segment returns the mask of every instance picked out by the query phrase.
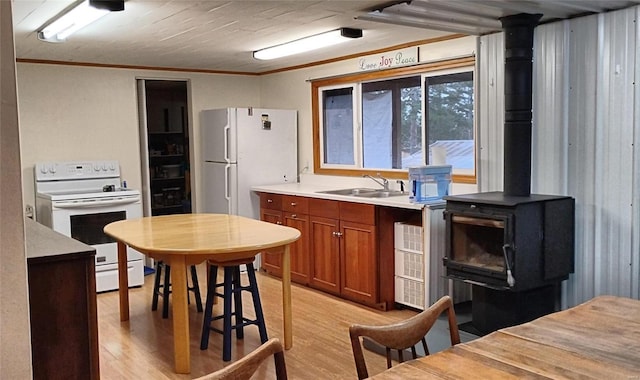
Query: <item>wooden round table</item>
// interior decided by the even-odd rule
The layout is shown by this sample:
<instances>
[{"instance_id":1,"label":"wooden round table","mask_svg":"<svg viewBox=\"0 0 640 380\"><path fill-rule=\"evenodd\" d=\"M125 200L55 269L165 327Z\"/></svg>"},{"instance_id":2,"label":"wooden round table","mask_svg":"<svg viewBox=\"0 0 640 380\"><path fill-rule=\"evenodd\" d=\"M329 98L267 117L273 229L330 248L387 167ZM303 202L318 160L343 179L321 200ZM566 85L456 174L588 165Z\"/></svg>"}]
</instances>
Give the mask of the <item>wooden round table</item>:
<instances>
[{"instance_id":1,"label":"wooden round table","mask_svg":"<svg viewBox=\"0 0 640 380\"><path fill-rule=\"evenodd\" d=\"M190 359L187 290L187 281L184 273L188 267L211 259L218 261L230 261L254 257L258 253L268 248L283 247L282 272L284 335L285 348L289 349L292 345L291 299L290 278L290 255L289 244L300 238L300 233L297 229L238 216L222 214L177 214L124 220L111 223L104 227L104 232L118 241L118 257L120 316L121 321L129 320L128 278L126 245L155 259L164 261L172 267L171 276L173 301L172 314L173 321L175 369L177 373L190 373Z\"/></svg>"}]
</instances>

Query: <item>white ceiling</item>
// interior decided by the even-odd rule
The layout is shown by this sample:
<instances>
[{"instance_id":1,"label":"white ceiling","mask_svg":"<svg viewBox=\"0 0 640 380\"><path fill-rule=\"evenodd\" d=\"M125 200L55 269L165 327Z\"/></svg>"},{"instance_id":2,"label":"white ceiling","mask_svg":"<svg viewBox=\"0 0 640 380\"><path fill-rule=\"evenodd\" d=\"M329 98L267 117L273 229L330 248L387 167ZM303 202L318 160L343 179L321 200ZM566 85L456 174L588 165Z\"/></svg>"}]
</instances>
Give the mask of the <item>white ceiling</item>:
<instances>
[{"instance_id":1,"label":"white ceiling","mask_svg":"<svg viewBox=\"0 0 640 380\"><path fill-rule=\"evenodd\" d=\"M13 12L16 52L16 58L24 59L221 71L260 73L353 54L361 54L407 43L449 35L453 33L483 34L501 29L498 17L519 13L544 13L542 22L584 14L628 7L640 3L640 1L542 0L533 1L515 0L414 0L410 2L391 2L383 0L317 0L253 1L127 0L123 12L113 12L69 37L65 43L50 43L37 40L37 30L75 1L73 0L13 0ZM341 27L363 28L363 37L334 47L270 61L254 60L251 51Z\"/></svg>"}]
</instances>

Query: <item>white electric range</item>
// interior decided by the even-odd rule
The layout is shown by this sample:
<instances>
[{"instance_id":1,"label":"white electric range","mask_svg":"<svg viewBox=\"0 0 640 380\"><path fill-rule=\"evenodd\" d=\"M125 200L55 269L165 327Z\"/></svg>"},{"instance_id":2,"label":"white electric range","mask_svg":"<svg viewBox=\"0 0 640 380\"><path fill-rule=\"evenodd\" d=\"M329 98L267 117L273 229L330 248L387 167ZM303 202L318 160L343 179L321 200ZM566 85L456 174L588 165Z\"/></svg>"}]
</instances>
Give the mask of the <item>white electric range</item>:
<instances>
[{"instance_id":1,"label":"white electric range","mask_svg":"<svg viewBox=\"0 0 640 380\"><path fill-rule=\"evenodd\" d=\"M37 163L34 168L36 199L36 221L56 231L92 246L96 249L96 290L100 292L118 289L117 244L114 239L104 234L103 229L105 225L115 221L142 217L141 192L121 186L120 169L118 161L64 161ZM144 255L128 247L129 286L141 286L144 281Z\"/></svg>"}]
</instances>

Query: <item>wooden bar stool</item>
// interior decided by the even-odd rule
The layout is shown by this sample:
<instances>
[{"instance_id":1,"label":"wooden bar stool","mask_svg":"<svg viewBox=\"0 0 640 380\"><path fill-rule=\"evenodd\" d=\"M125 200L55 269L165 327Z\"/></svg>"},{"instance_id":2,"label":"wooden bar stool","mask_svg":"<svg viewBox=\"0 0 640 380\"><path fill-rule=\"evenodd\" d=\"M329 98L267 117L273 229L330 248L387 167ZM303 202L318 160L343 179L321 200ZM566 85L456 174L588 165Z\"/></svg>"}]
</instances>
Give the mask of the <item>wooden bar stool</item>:
<instances>
[{"instance_id":1,"label":"wooden bar stool","mask_svg":"<svg viewBox=\"0 0 640 380\"><path fill-rule=\"evenodd\" d=\"M157 261L156 266L156 271L154 281L154 287L152 301L152 311L157 310L158 300L159 295L163 298L163 307L162 316L164 319L168 318L168 312L169 304L168 300L171 292L170 275L170 266L161 261ZM197 311L202 313L203 309L201 299L201 295L197 275L196 266L192 265L190 268L190 273L192 282L192 286L187 286L187 298L190 305L190 299L189 292L193 292L195 298ZM161 276L164 268L164 277Z\"/></svg>"},{"instance_id":2,"label":"wooden bar stool","mask_svg":"<svg viewBox=\"0 0 640 380\"><path fill-rule=\"evenodd\" d=\"M253 258L229 262L221 262L209 261L209 269L208 286L200 349L204 350L208 348L210 330L223 334L223 361L231 361L231 332L235 328L237 339L244 339L244 327L250 325L258 325L261 343L265 343L268 339L253 263ZM243 316L241 291L249 291L252 296L256 318L251 320ZM214 300L216 296L223 298L223 314L215 316L213 312ZM246 265L249 284L245 286L241 285L240 265ZM224 268L224 277L222 283L217 283L217 273L218 267ZM212 322L223 318L223 330L218 329L212 326ZM218 293L217 288L223 287L223 293ZM231 323L233 315L235 323ZM234 306L232 311L232 302Z\"/></svg>"}]
</instances>

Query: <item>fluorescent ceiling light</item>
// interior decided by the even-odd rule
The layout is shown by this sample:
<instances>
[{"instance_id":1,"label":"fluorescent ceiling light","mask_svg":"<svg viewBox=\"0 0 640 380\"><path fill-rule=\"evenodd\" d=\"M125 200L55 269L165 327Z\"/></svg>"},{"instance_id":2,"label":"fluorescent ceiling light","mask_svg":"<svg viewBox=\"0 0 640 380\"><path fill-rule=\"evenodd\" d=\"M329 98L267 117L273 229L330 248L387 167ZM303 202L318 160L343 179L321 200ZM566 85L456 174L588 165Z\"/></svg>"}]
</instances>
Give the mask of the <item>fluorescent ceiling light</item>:
<instances>
[{"instance_id":1,"label":"fluorescent ceiling light","mask_svg":"<svg viewBox=\"0 0 640 380\"><path fill-rule=\"evenodd\" d=\"M72 34L109 13L111 12L106 9L98 9L89 5L89 0L85 0L54 21L38 32L38 38L45 41L52 42L62 42Z\"/></svg>"},{"instance_id":2,"label":"fluorescent ceiling light","mask_svg":"<svg viewBox=\"0 0 640 380\"><path fill-rule=\"evenodd\" d=\"M283 44L263 49L253 52L253 57L257 59L264 60L274 59L300 53L317 49L345 42L351 39L362 37L362 29L342 28L300 39Z\"/></svg>"}]
</instances>

